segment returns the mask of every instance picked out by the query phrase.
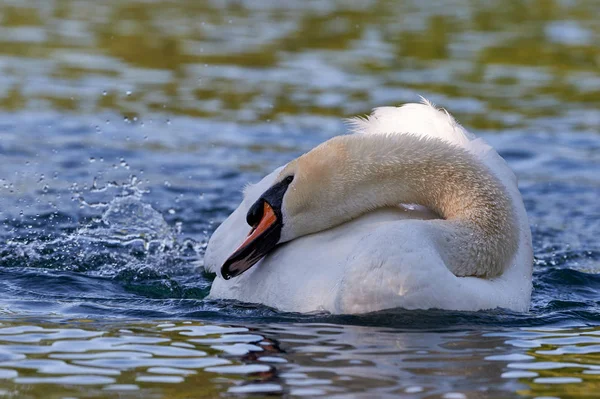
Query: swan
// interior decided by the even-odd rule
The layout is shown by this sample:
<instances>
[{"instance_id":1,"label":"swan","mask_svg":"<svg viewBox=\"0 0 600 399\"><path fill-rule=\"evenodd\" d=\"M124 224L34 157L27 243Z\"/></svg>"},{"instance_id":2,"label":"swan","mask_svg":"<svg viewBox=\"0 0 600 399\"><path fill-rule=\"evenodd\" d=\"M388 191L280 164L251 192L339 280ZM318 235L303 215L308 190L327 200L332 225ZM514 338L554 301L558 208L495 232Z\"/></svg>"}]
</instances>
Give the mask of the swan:
<instances>
[{"instance_id":1,"label":"swan","mask_svg":"<svg viewBox=\"0 0 600 399\"><path fill-rule=\"evenodd\" d=\"M423 103L412 103L397 107L376 108L369 117L350 119L350 134L334 137L269 174L256 184L246 187L241 205L216 229L209 241L204 258L204 269L217 274L208 297L258 303L290 312L329 312L335 314L365 313L389 308L462 310L469 311L498 308L527 312L530 304L533 255L530 228L515 176L506 163L490 145L468 132L448 113L423 99Z\"/></svg>"}]
</instances>

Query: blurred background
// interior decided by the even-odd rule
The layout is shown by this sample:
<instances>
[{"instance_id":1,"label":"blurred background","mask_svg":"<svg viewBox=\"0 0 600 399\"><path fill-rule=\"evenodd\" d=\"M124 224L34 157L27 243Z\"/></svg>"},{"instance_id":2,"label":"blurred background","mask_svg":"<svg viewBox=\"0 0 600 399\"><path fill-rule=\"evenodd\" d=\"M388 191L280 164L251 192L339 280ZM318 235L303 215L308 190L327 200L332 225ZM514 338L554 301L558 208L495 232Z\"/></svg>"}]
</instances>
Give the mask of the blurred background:
<instances>
[{"instance_id":1,"label":"blurred background","mask_svg":"<svg viewBox=\"0 0 600 399\"><path fill-rule=\"evenodd\" d=\"M580 130L598 129L598 118L584 116L597 109L600 96L598 39L600 5L594 0L471 1L459 0L430 4L417 1L250 1L234 0L204 1L5 1L0 2L0 27L1 83L0 109L7 112L28 111L52 111L82 114L112 113L132 118L183 116L249 123L276 121L305 114L340 117L367 112L374 106L414 101L417 93L450 108L470 128L502 130L529 125L532 119L580 118Z\"/></svg>"},{"instance_id":2,"label":"blurred background","mask_svg":"<svg viewBox=\"0 0 600 399\"><path fill-rule=\"evenodd\" d=\"M57 328L56 320L129 318L148 320L145 326L90 324L85 329L129 340L127 331L187 341L155 320L177 318L202 323L235 323L251 327L258 336L278 341L283 331L257 323L318 321L408 328L471 327L503 330L492 338L483 331L468 335L381 335L373 329L343 329L339 342L318 353L366 363L358 372L348 362L335 372L347 379L332 377L331 365L315 371L316 362L300 353L325 345L336 326L322 333L320 327L287 326L288 340L304 334L305 343L278 354L291 365L269 366L260 383L278 383L251 392L301 392L297 385L331 384L313 395L376 389L394 396L400 392L438 397L459 386L466 393L488 386L503 398L519 389L524 396L597 393L598 381L586 368L598 364L597 350L584 345L598 341L581 328L600 325L600 242L600 2L596 0L450 0L445 2L380 0L228 0L200 1L152 0L0 0L0 312L4 326L26 332L11 340L2 335L0 349L17 359L39 349L11 346L9 342L40 342L67 332L27 336L26 331ZM339 319L285 315L264 307L205 300L213 277L202 272L203 255L209 235L240 202L242 187L331 137L345 132L343 118L369 113L371 108L419 101L421 95L452 113L466 128L490 141L516 172L532 227L535 257L533 304L531 314L489 313L474 315L399 312L389 315ZM192 389L209 397L247 380L255 368L225 371L218 381L198 368L198 374L165 390L167 397ZM259 362L248 349L240 359L220 347L185 341L219 358L242 365ZM49 348L37 360L26 372L37 379L52 355ZM427 367L400 370L406 347ZM1 369L11 378L10 388L22 393L23 384L38 384ZM542 328L575 327L569 331L525 333L520 328ZM116 380L146 389L148 383L123 374ZM386 358L360 348L367 336ZM470 355L470 368L453 363L458 353ZM513 360L533 359L531 363L515 363L520 370L502 374ZM57 397L83 394L70 388L56 390ZM510 353L498 363L488 362L486 355ZM113 376L89 382L107 387ZM43 386L30 397L47 397ZM92 343L81 351L107 349ZM123 363L103 363L103 367L119 369ZM157 364L171 364L153 351ZM546 353L534 351L536 346L551 345ZM67 375L84 372L67 367L62 372ZM237 342L223 329L225 343ZM568 335L574 339L561 341L554 334ZM577 368L560 369L566 360ZM303 372L282 378L286 371ZM418 380L420 389L406 385Z\"/></svg>"}]
</instances>

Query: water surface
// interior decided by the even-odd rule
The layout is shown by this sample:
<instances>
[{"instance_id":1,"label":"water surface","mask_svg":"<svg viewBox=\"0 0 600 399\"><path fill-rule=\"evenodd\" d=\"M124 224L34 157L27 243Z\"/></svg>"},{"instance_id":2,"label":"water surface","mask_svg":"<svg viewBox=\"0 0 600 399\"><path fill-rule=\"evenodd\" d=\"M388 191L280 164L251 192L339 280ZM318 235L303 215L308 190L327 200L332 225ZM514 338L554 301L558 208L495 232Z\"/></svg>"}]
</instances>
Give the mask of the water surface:
<instances>
[{"instance_id":1,"label":"water surface","mask_svg":"<svg viewBox=\"0 0 600 399\"><path fill-rule=\"evenodd\" d=\"M600 48L600 5L595 1L470 2L457 0L440 6L414 1L298 2L238 1L208 2L56 0L0 3L0 362L0 392L11 397L193 397L281 395L432 398L593 397L600 388L600 243ZM501 310L483 312L389 311L359 316L303 315L283 313L260 306L204 299L214 277L202 271L203 255L209 235L239 203L243 186L345 129L341 118L367 113L372 107L418 100L420 94L447 108L469 129L490 141L516 172L532 227L535 257L532 311L521 315Z\"/></svg>"}]
</instances>

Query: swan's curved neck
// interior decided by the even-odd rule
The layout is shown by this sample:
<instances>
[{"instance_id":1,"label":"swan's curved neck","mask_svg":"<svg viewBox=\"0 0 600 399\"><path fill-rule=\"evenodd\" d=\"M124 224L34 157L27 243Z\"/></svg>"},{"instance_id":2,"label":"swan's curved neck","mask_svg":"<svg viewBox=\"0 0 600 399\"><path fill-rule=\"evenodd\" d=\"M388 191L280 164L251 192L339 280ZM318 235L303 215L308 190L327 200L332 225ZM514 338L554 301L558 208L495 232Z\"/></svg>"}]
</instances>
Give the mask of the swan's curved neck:
<instances>
[{"instance_id":1,"label":"swan's curved neck","mask_svg":"<svg viewBox=\"0 0 600 399\"><path fill-rule=\"evenodd\" d=\"M342 209L346 216L355 217L377 207L397 205L401 203L413 203L425 206L438 213L443 220L429 221L425 223L446 265L456 276L480 276L491 277L499 275L507 268L518 246L519 229L509 196L504 186L485 165L465 150L438 139L425 139L410 135L356 135L336 137L338 150L348 170L344 174L343 184L339 184L336 190L344 190L341 196Z\"/></svg>"}]
</instances>

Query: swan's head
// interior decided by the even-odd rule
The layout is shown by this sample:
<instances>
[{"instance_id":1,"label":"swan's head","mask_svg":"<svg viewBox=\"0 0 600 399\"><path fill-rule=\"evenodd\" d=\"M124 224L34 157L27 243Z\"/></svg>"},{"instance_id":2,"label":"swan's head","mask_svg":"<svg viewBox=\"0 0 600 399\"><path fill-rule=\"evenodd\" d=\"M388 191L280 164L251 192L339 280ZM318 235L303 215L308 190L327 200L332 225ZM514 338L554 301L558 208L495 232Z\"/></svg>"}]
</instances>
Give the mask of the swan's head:
<instances>
[{"instance_id":1,"label":"swan's head","mask_svg":"<svg viewBox=\"0 0 600 399\"><path fill-rule=\"evenodd\" d=\"M347 163L345 139L337 137L322 144L311 151L292 161L282 169L272 185L256 200L247 213L246 220L252 229L244 241L222 266L221 273L225 279L237 276L249 269L278 245L302 236L327 229L344 221L344 215L339 206L337 199L345 196L344 189L347 176L350 172Z\"/></svg>"}]
</instances>

